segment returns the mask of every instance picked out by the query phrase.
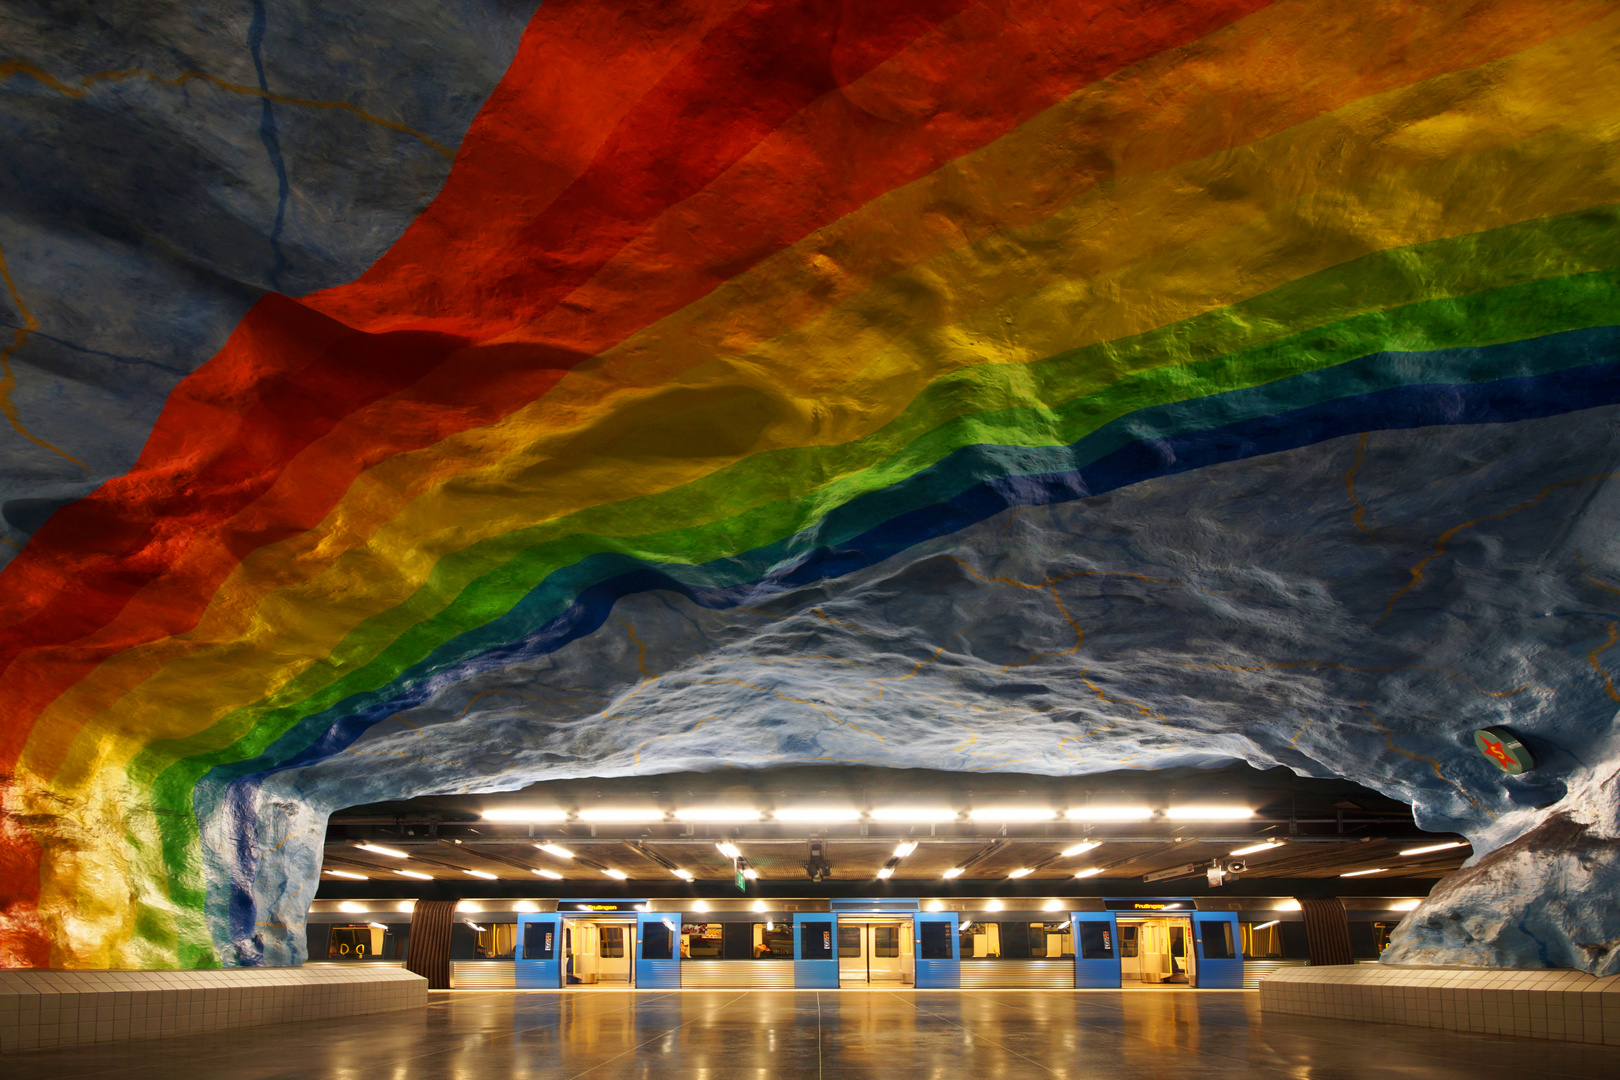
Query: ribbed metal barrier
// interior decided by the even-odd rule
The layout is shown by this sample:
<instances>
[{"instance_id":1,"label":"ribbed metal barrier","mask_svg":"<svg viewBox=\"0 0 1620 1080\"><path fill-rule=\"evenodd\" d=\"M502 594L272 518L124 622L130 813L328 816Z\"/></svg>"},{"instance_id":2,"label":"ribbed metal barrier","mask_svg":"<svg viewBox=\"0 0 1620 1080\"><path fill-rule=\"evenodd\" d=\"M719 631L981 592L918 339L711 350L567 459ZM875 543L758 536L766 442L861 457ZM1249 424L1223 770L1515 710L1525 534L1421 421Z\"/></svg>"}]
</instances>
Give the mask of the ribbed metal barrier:
<instances>
[{"instance_id":1,"label":"ribbed metal barrier","mask_svg":"<svg viewBox=\"0 0 1620 1080\"><path fill-rule=\"evenodd\" d=\"M1285 959L1261 960L1245 959L1244 968L1243 989L1257 990L1261 980L1278 969L1308 966L1308 961L1304 959Z\"/></svg>"},{"instance_id":2,"label":"ribbed metal barrier","mask_svg":"<svg viewBox=\"0 0 1620 1080\"><path fill-rule=\"evenodd\" d=\"M1058 960L994 960L986 959L964 960L961 964L961 988L966 989L1019 988L1073 989L1075 967L1072 957Z\"/></svg>"},{"instance_id":3,"label":"ribbed metal barrier","mask_svg":"<svg viewBox=\"0 0 1620 1080\"><path fill-rule=\"evenodd\" d=\"M794 985L794 963L790 960L753 960L719 961L700 960L682 962L680 971L682 988L716 989L739 988L761 989L774 988L791 989Z\"/></svg>"},{"instance_id":4,"label":"ribbed metal barrier","mask_svg":"<svg viewBox=\"0 0 1620 1080\"><path fill-rule=\"evenodd\" d=\"M475 961L451 961L451 984L453 989L506 990L515 989L515 965L509 961Z\"/></svg>"}]
</instances>

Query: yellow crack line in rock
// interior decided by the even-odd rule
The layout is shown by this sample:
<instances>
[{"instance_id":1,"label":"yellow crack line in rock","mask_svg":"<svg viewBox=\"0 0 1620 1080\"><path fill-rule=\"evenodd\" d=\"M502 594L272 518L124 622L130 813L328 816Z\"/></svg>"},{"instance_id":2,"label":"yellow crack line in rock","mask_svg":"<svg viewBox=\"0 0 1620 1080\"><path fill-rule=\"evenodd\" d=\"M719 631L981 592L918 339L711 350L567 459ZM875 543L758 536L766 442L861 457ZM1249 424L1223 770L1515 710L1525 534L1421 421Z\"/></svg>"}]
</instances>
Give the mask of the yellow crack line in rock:
<instances>
[{"instance_id":1,"label":"yellow crack line in rock","mask_svg":"<svg viewBox=\"0 0 1620 1080\"><path fill-rule=\"evenodd\" d=\"M646 645L637 636L633 624L620 617L619 621L625 626L630 640L638 646L638 667L644 677L651 677L645 665Z\"/></svg>"},{"instance_id":2,"label":"yellow crack line in rock","mask_svg":"<svg viewBox=\"0 0 1620 1080\"><path fill-rule=\"evenodd\" d=\"M1475 679L1464 673L1429 665L1406 665L1356 666L1324 661L1301 661L1297 662L1280 662L1249 666L1219 665L1197 665L1179 661L1178 666L1185 666L1197 670L1221 670L1239 672L1254 672L1263 670L1308 667L1322 667L1355 672L1384 672L1408 670L1423 670L1436 672L1474 684L1475 692L1494 697L1508 697L1526 691L1549 694L1559 693L1558 688L1537 687L1525 684L1508 691L1499 692L1486 690L1480 687Z\"/></svg>"},{"instance_id":3,"label":"yellow crack line in rock","mask_svg":"<svg viewBox=\"0 0 1620 1080\"><path fill-rule=\"evenodd\" d=\"M1110 697L1099 687L1088 679L1082 678L1081 681L1094 691L1099 699L1104 702L1130 705L1138 709L1141 714L1148 717L1157 718L1169 722L1167 717L1152 711L1147 707L1138 702L1128 699Z\"/></svg>"},{"instance_id":4,"label":"yellow crack line in rock","mask_svg":"<svg viewBox=\"0 0 1620 1080\"><path fill-rule=\"evenodd\" d=\"M775 689L745 682L740 680L726 679L722 680L714 680L690 681L687 685L738 685L772 693L784 700L805 705L823 712L836 723L874 738L881 743L886 743L882 736L844 720L840 719L824 706L808 700L795 698Z\"/></svg>"},{"instance_id":5,"label":"yellow crack line in rock","mask_svg":"<svg viewBox=\"0 0 1620 1080\"><path fill-rule=\"evenodd\" d=\"M1288 744L1290 748L1296 748L1298 741L1305 731L1317 721L1313 719L1306 721L1295 734Z\"/></svg>"},{"instance_id":6,"label":"yellow crack line in rock","mask_svg":"<svg viewBox=\"0 0 1620 1080\"><path fill-rule=\"evenodd\" d=\"M827 615L819 608L811 609L811 613L825 621L831 624L850 628L861 634L870 636L870 632L857 624L834 619Z\"/></svg>"},{"instance_id":7,"label":"yellow crack line in rock","mask_svg":"<svg viewBox=\"0 0 1620 1080\"><path fill-rule=\"evenodd\" d=\"M88 465L31 433L22 422L15 404L10 397L17 383L10 365L10 359L25 343L29 335L39 329L39 323L20 295L6 261L3 248L0 248L0 276L25 325L13 329L13 342L0 352L0 411L19 434L41 447L57 454L89 472Z\"/></svg>"},{"instance_id":8,"label":"yellow crack line in rock","mask_svg":"<svg viewBox=\"0 0 1620 1080\"><path fill-rule=\"evenodd\" d=\"M40 68L26 61L0 61L0 82L18 75L26 75L43 85L73 99L81 98L97 83L141 79L173 88L179 88L193 81L202 81L227 92L266 100L285 105L347 112L368 123L401 133L418 140L447 159L453 160L455 152L424 133L402 123L385 119L347 102L302 98L273 92L254 86L231 82L196 69L171 78L139 68L102 71L83 77L77 87L62 81Z\"/></svg>"},{"instance_id":9,"label":"yellow crack line in rock","mask_svg":"<svg viewBox=\"0 0 1620 1080\"><path fill-rule=\"evenodd\" d=\"M1373 625L1377 626L1389 617L1397 601L1423 581L1424 567L1445 553L1449 542L1459 533L1483 522L1507 517L1537 505L1554 491L1565 487L1615 478L1619 473L1609 473L1576 478L1549 485L1531 499L1503 511L1479 517L1452 527L1440 535L1435 544L1435 551L1410 568L1411 580L1389 598L1383 613Z\"/></svg>"},{"instance_id":10,"label":"yellow crack line in rock","mask_svg":"<svg viewBox=\"0 0 1620 1080\"><path fill-rule=\"evenodd\" d=\"M535 694L507 689L497 689L478 693L470 698L461 712L452 719L457 720L465 717L476 702L486 697L504 694L536 700L563 703L582 700L586 697L575 697L558 699ZM416 725L412 725L396 716L390 718L399 720L415 729Z\"/></svg>"},{"instance_id":11,"label":"yellow crack line in rock","mask_svg":"<svg viewBox=\"0 0 1620 1080\"><path fill-rule=\"evenodd\" d=\"M1611 621L1608 628L1608 641L1588 653L1588 661L1603 679L1608 696L1615 700L1620 702L1620 693L1616 689L1609 675L1597 661L1598 654L1615 645L1620 639L1620 622Z\"/></svg>"},{"instance_id":12,"label":"yellow crack line in rock","mask_svg":"<svg viewBox=\"0 0 1620 1080\"><path fill-rule=\"evenodd\" d=\"M1431 766L1437 777L1451 786L1473 805L1487 814L1495 821L1496 815L1477 801L1461 785L1445 776L1439 762L1433 759L1427 758L1397 746L1392 739L1392 731L1379 722L1365 702L1357 702L1360 709L1368 716L1369 720L1384 736L1389 749Z\"/></svg>"},{"instance_id":13,"label":"yellow crack line in rock","mask_svg":"<svg viewBox=\"0 0 1620 1080\"><path fill-rule=\"evenodd\" d=\"M868 684L875 685L882 682L891 681L903 681L911 678L918 674L924 667L936 661L945 650L946 646L942 645L929 657L917 663L909 673L898 677L878 677L865 680ZM869 701L882 699L885 689L881 686L877 686L878 693L863 699Z\"/></svg>"},{"instance_id":14,"label":"yellow crack line in rock","mask_svg":"<svg viewBox=\"0 0 1620 1080\"><path fill-rule=\"evenodd\" d=\"M1358 498L1355 489L1355 478L1363 463L1368 434L1363 432L1358 442L1353 465L1344 478L1348 496L1354 507L1353 521L1356 528L1369 534L1373 531L1363 523L1364 506Z\"/></svg>"},{"instance_id":15,"label":"yellow crack line in rock","mask_svg":"<svg viewBox=\"0 0 1620 1080\"><path fill-rule=\"evenodd\" d=\"M641 751L652 742L659 741L680 735L693 733L704 724L712 720L722 719L718 716L711 716L699 720L690 728L685 731L668 733L664 735L650 738L639 744L633 752L635 764L639 765L641 761Z\"/></svg>"},{"instance_id":16,"label":"yellow crack line in rock","mask_svg":"<svg viewBox=\"0 0 1620 1080\"><path fill-rule=\"evenodd\" d=\"M1053 653L1035 653L1024 661L1006 665L1000 668L997 673L1003 673L1014 668L1030 665L1041 659L1054 658L1078 654L1084 642L1084 631L1063 605L1053 584L1049 588L1055 605L1076 634L1076 644L1071 649Z\"/></svg>"}]
</instances>

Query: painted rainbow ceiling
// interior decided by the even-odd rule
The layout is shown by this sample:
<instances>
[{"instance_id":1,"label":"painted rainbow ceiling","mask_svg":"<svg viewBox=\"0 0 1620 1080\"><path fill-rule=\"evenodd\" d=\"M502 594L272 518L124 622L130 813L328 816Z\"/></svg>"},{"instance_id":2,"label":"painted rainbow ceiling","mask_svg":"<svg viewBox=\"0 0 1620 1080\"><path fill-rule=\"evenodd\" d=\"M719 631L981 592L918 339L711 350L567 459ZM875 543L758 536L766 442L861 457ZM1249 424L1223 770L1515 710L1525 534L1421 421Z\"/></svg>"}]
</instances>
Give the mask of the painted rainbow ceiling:
<instances>
[{"instance_id":1,"label":"painted rainbow ceiling","mask_svg":"<svg viewBox=\"0 0 1620 1080\"><path fill-rule=\"evenodd\" d=\"M0 965L155 966L266 962L256 881L272 851L251 823L269 778L339 760L375 727L471 679L613 631L620 600L662 589L710 611L757 608L773 594L838 583L1018 508L1056 505L1365 433L1525 423L1620 403L1620 17L1609 2L1263 0L815 3L686 0L660 13L549 0L534 11L497 82L451 72L423 101L461 102L464 133L391 119L386 99L338 108L270 85L274 49L243 76L103 75L76 51L0 66L0 94L74 124L136 105L100 93L239 97L246 112L204 121L233 152L263 154L267 116L292 148L306 113L425 163L387 222L356 240L338 212L320 274L298 262L323 242L317 214L294 241L290 213L346 180L285 152L271 243L246 301L203 290L149 327L218 321L220 337L161 389L135 457L47 514L0 573ZM57 255L1 232L15 333L2 390L16 445L77 479L71 420L49 440L24 404L30 354L54 333L31 290ZM1423 563L1378 589L1367 623L1398 616L1425 579ZM1568 646L1594 703L1615 695L1600 663L1585 664L1597 630ZM116 323L131 294L96 300Z\"/></svg>"}]
</instances>

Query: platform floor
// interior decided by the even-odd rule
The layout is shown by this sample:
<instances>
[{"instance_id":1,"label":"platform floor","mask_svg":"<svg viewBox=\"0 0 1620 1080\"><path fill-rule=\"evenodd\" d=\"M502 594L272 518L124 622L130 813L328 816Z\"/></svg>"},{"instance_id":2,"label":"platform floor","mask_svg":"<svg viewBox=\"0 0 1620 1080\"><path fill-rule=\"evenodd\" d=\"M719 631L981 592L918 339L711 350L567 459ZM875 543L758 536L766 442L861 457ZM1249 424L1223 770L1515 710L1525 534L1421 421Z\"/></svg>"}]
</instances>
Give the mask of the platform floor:
<instances>
[{"instance_id":1,"label":"platform floor","mask_svg":"<svg viewBox=\"0 0 1620 1080\"><path fill-rule=\"evenodd\" d=\"M1620 1077L1620 1049L1463 1034L1385 1025L1276 1016L1262 1022L1257 993L1048 992L1032 991L890 992L739 991L520 993L494 991L435 993L426 1009L238 1030L215 1035L11 1054L0 1071L7 1080L64 1080L93 1077L133 1080L552 1080L624 1078L714 1080L962 1078L1033 1078L1237 1080L1241 1078L1458 1078L1495 1080Z\"/></svg>"}]
</instances>

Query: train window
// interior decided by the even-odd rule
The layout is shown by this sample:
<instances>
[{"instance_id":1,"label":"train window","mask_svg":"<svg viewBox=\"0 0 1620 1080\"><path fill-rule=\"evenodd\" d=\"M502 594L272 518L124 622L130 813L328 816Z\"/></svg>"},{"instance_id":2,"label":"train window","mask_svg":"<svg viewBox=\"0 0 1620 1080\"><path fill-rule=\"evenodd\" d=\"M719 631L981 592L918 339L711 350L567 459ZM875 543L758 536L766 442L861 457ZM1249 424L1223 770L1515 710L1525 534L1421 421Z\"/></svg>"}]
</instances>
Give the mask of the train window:
<instances>
[{"instance_id":1,"label":"train window","mask_svg":"<svg viewBox=\"0 0 1620 1080\"><path fill-rule=\"evenodd\" d=\"M1138 927L1123 925L1119 927L1121 942L1121 957L1126 958L1137 958L1139 954Z\"/></svg>"},{"instance_id":2,"label":"train window","mask_svg":"<svg viewBox=\"0 0 1620 1080\"><path fill-rule=\"evenodd\" d=\"M1025 922L1003 922L999 924L1001 944L1000 956L1004 959L1029 959L1031 955L1030 948L1030 924Z\"/></svg>"},{"instance_id":3,"label":"train window","mask_svg":"<svg viewBox=\"0 0 1620 1080\"><path fill-rule=\"evenodd\" d=\"M600 930L600 955L605 958L621 958L625 956L625 927L603 926Z\"/></svg>"},{"instance_id":4,"label":"train window","mask_svg":"<svg viewBox=\"0 0 1620 1080\"><path fill-rule=\"evenodd\" d=\"M753 924L755 937L754 954L757 959L793 959L792 933L791 924L772 922Z\"/></svg>"},{"instance_id":5,"label":"train window","mask_svg":"<svg viewBox=\"0 0 1620 1080\"><path fill-rule=\"evenodd\" d=\"M374 927L369 924L333 926L329 934L327 959L332 960L358 960L373 959L386 954L389 935L386 930Z\"/></svg>"},{"instance_id":6,"label":"train window","mask_svg":"<svg viewBox=\"0 0 1620 1080\"><path fill-rule=\"evenodd\" d=\"M800 925L800 955L803 960L820 960L833 958L832 941L832 921L807 921Z\"/></svg>"},{"instance_id":7,"label":"train window","mask_svg":"<svg viewBox=\"0 0 1620 1080\"><path fill-rule=\"evenodd\" d=\"M1080 953L1082 959L1114 959L1113 929L1110 923L1101 921L1087 921L1079 923Z\"/></svg>"},{"instance_id":8,"label":"train window","mask_svg":"<svg viewBox=\"0 0 1620 1080\"><path fill-rule=\"evenodd\" d=\"M999 941L999 929L997 924L969 921L962 924L959 931L960 958L964 960L976 958L995 958L1000 956Z\"/></svg>"},{"instance_id":9,"label":"train window","mask_svg":"<svg viewBox=\"0 0 1620 1080\"><path fill-rule=\"evenodd\" d=\"M756 958L756 929L758 924L746 922L721 924L722 938L722 958L726 960L748 960Z\"/></svg>"},{"instance_id":10,"label":"train window","mask_svg":"<svg viewBox=\"0 0 1620 1080\"><path fill-rule=\"evenodd\" d=\"M921 921L920 926L920 959L929 960L947 960L954 959L951 940L950 923L943 921Z\"/></svg>"},{"instance_id":11,"label":"train window","mask_svg":"<svg viewBox=\"0 0 1620 1080\"><path fill-rule=\"evenodd\" d=\"M891 926L878 925L873 927L873 955L877 958L894 958L899 956L900 930L898 926Z\"/></svg>"},{"instance_id":12,"label":"train window","mask_svg":"<svg viewBox=\"0 0 1620 1080\"><path fill-rule=\"evenodd\" d=\"M1244 954L1251 959L1280 958L1284 955L1279 925L1276 919L1261 923L1240 923L1240 935Z\"/></svg>"},{"instance_id":13,"label":"train window","mask_svg":"<svg viewBox=\"0 0 1620 1080\"><path fill-rule=\"evenodd\" d=\"M1062 922L1032 923L1029 928L1030 940L1030 952L1032 957L1057 959L1074 956L1072 931L1071 924L1067 921Z\"/></svg>"},{"instance_id":14,"label":"train window","mask_svg":"<svg viewBox=\"0 0 1620 1080\"><path fill-rule=\"evenodd\" d=\"M535 960L550 960L555 958L555 924L552 920L543 922L529 922L525 924L522 955L524 959Z\"/></svg>"},{"instance_id":15,"label":"train window","mask_svg":"<svg viewBox=\"0 0 1620 1080\"><path fill-rule=\"evenodd\" d=\"M722 938L720 924L686 924L682 926L682 959L720 959L722 952Z\"/></svg>"},{"instance_id":16,"label":"train window","mask_svg":"<svg viewBox=\"0 0 1620 1080\"><path fill-rule=\"evenodd\" d=\"M863 955L861 941L861 928L857 926L850 926L840 925L838 929L838 954L840 958L859 958Z\"/></svg>"},{"instance_id":17,"label":"train window","mask_svg":"<svg viewBox=\"0 0 1620 1080\"><path fill-rule=\"evenodd\" d=\"M1233 937L1230 923L1224 919L1217 921L1199 921L1199 928L1204 958L1210 960L1226 960L1235 958Z\"/></svg>"},{"instance_id":18,"label":"train window","mask_svg":"<svg viewBox=\"0 0 1620 1080\"><path fill-rule=\"evenodd\" d=\"M642 927L641 959L646 960L669 960L673 958L674 953L672 924L660 920L645 922Z\"/></svg>"}]
</instances>

